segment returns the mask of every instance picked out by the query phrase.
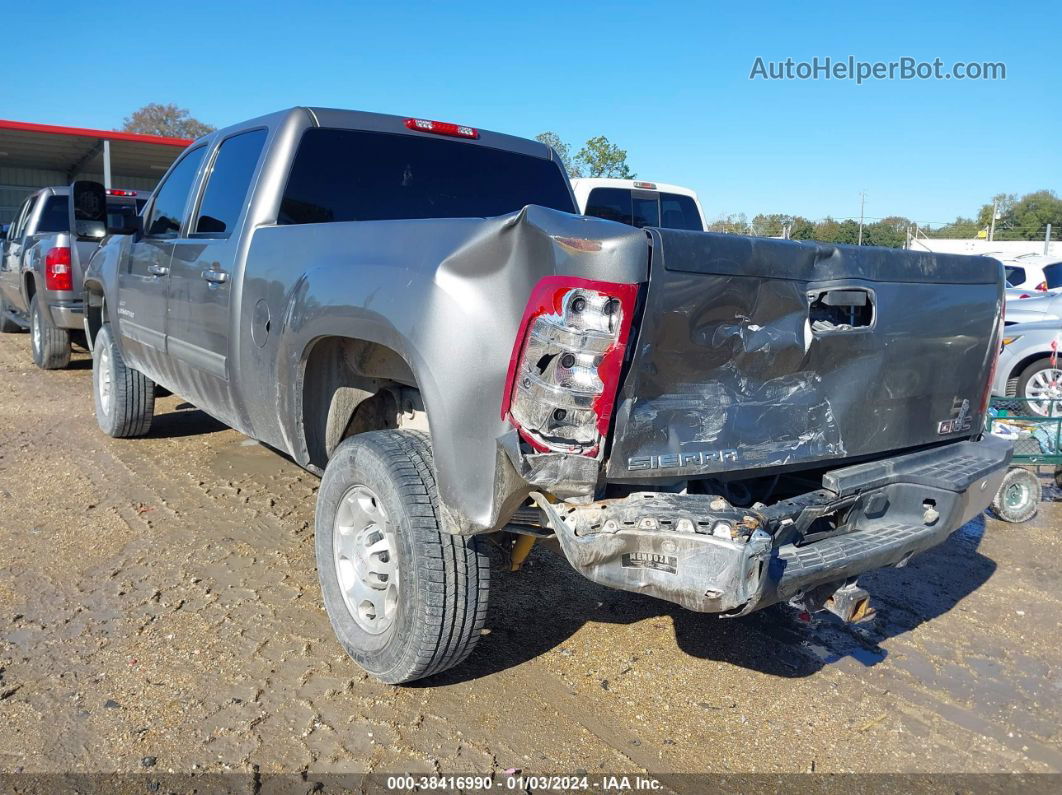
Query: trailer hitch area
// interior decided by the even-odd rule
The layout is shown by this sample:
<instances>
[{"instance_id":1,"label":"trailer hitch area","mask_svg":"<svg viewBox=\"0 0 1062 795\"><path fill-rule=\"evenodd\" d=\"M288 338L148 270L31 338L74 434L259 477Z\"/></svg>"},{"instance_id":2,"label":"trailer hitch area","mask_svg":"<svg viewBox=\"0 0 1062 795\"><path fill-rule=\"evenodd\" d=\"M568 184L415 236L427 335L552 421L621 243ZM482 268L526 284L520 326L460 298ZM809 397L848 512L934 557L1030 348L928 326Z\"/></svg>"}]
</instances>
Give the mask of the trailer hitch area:
<instances>
[{"instance_id":1,"label":"trailer hitch area","mask_svg":"<svg viewBox=\"0 0 1062 795\"><path fill-rule=\"evenodd\" d=\"M861 623L871 620L876 615L876 611L870 604L870 594L852 579L840 584L836 582L824 584L797 596L790 600L790 605L808 613L824 611L832 613L847 623Z\"/></svg>"},{"instance_id":2,"label":"trailer hitch area","mask_svg":"<svg viewBox=\"0 0 1062 795\"><path fill-rule=\"evenodd\" d=\"M570 564L586 578L607 586L661 598L700 612L722 613L736 610L759 599L774 541L760 512L736 507L719 496L643 492L581 505L551 502L536 491L531 496L544 515Z\"/></svg>"}]
</instances>

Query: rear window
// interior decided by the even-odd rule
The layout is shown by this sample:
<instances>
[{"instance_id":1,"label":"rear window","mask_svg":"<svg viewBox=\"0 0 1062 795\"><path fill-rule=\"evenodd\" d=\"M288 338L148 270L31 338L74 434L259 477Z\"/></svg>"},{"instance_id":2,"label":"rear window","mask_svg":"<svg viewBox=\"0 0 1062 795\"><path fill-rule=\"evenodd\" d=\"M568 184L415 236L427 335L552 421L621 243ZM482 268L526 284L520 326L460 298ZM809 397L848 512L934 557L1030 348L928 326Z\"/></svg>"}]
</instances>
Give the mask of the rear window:
<instances>
[{"instance_id":1,"label":"rear window","mask_svg":"<svg viewBox=\"0 0 1062 795\"><path fill-rule=\"evenodd\" d=\"M1054 289L1062 287L1062 262L1058 262L1047 265L1043 269L1048 289Z\"/></svg>"},{"instance_id":2,"label":"rear window","mask_svg":"<svg viewBox=\"0 0 1062 795\"><path fill-rule=\"evenodd\" d=\"M107 216L107 224L108 228L129 228L138 212L136 204L128 202L108 202L106 206Z\"/></svg>"},{"instance_id":3,"label":"rear window","mask_svg":"<svg viewBox=\"0 0 1062 795\"><path fill-rule=\"evenodd\" d=\"M53 232L64 232L69 230L68 196L57 196L53 195L47 199L36 228L36 233Z\"/></svg>"},{"instance_id":4,"label":"rear window","mask_svg":"<svg viewBox=\"0 0 1062 795\"><path fill-rule=\"evenodd\" d=\"M306 130L300 142L282 200L278 221L281 225L364 220L475 217L488 217L506 214L532 204L575 213L565 176L554 161L461 142L399 134L320 128Z\"/></svg>"},{"instance_id":5,"label":"rear window","mask_svg":"<svg viewBox=\"0 0 1062 795\"><path fill-rule=\"evenodd\" d=\"M640 228L650 226L699 231L703 229L696 203L691 197L679 194L650 192L620 188L595 188L590 193L587 200L586 215L613 220Z\"/></svg>"},{"instance_id":6,"label":"rear window","mask_svg":"<svg viewBox=\"0 0 1062 795\"><path fill-rule=\"evenodd\" d=\"M1005 273L1006 281L1014 287L1019 287L1023 285L1026 277L1024 268L1022 268L1017 266L1009 265L1005 267Z\"/></svg>"}]
</instances>

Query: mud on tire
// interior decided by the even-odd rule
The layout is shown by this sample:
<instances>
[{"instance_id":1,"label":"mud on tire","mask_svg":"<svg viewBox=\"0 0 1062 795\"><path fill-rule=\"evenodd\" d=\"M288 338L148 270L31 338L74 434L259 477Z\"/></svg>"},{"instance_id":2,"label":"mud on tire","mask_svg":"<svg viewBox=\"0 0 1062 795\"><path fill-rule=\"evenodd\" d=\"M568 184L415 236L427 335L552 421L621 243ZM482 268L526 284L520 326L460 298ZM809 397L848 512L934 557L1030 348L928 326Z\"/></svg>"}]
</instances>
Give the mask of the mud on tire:
<instances>
[{"instance_id":1,"label":"mud on tire","mask_svg":"<svg viewBox=\"0 0 1062 795\"><path fill-rule=\"evenodd\" d=\"M442 526L429 437L421 432L390 430L359 434L341 443L327 465L317 499L315 541L318 570L326 611L341 644L356 662L384 683L405 683L440 672L460 664L472 651L485 621L489 582L489 559L481 538L451 535Z\"/></svg>"},{"instance_id":2,"label":"mud on tire","mask_svg":"<svg viewBox=\"0 0 1062 795\"><path fill-rule=\"evenodd\" d=\"M40 306L39 296L34 295L30 303L31 352L34 363L42 369L49 370L65 368L69 364L71 352L69 332L54 325L49 313Z\"/></svg>"},{"instance_id":3,"label":"mud on tire","mask_svg":"<svg viewBox=\"0 0 1062 795\"><path fill-rule=\"evenodd\" d=\"M104 324L97 334L93 348L93 364L92 371L94 400L96 417L100 428L111 437L120 438L140 436L148 433L152 421L155 395L155 383L138 371L125 365L118 347L114 341L108 324Z\"/></svg>"},{"instance_id":4,"label":"mud on tire","mask_svg":"<svg viewBox=\"0 0 1062 795\"><path fill-rule=\"evenodd\" d=\"M991 507L994 514L1005 521L1013 523L1026 522L1037 514L1042 494L1042 488L1038 477L1035 472L1019 467L1014 467L1009 470L1004 477L999 489L992 500Z\"/></svg>"}]
</instances>

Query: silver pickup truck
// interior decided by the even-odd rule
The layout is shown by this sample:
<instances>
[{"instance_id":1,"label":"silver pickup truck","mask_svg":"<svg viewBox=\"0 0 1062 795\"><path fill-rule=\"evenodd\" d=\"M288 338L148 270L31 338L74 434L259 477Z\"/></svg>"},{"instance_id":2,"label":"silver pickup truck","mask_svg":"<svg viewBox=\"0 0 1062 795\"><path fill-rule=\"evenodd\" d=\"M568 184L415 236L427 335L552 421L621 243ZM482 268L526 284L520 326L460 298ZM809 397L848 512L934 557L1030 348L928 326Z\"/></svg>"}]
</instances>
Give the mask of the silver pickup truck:
<instances>
[{"instance_id":1,"label":"silver pickup truck","mask_svg":"<svg viewBox=\"0 0 1062 795\"><path fill-rule=\"evenodd\" d=\"M75 234L74 208L69 201L71 188L61 186L44 188L30 194L21 205L0 244L0 332L10 333L30 328L32 359L41 369L57 369L67 366L70 356L71 333L79 338L83 330L83 267L99 243L105 227L98 223ZM148 197L133 190L112 189L104 192L103 206L108 216L104 222L112 228L127 227Z\"/></svg>"},{"instance_id":2,"label":"silver pickup truck","mask_svg":"<svg viewBox=\"0 0 1062 795\"><path fill-rule=\"evenodd\" d=\"M579 215L556 153L539 143L455 124L332 109L294 108L212 133L191 145L158 185L133 234L113 234L95 251L86 276L86 332L93 349L93 383L98 423L112 437L143 435L150 428L156 383L323 477L316 507L316 554L325 607L342 645L365 668L385 682L405 682L447 669L467 657L483 626L490 575L484 533L509 533L517 564L534 537L554 542L577 570L597 583L663 598L694 610L736 617L781 601L858 621L872 612L856 577L869 569L902 565L984 510L1001 481L1011 449L980 433L1002 326L1003 268L993 259L816 244L633 226Z\"/></svg>"}]
</instances>

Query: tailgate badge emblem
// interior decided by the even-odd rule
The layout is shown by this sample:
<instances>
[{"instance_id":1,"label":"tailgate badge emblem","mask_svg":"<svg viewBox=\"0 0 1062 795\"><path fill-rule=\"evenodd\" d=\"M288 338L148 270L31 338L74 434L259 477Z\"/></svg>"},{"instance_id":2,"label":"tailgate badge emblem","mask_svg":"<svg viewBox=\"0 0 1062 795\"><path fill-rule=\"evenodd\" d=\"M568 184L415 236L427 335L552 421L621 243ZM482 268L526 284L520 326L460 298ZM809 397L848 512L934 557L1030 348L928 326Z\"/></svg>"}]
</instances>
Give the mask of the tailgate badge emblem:
<instances>
[{"instance_id":1,"label":"tailgate badge emblem","mask_svg":"<svg viewBox=\"0 0 1062 795\"><path fill-rule=\"evenodd\" d=\"M942 421L938 423L938 435L943 435L970 430L972 426L972 418L970 415L970 402L967 398L960 401L957 397L953 400L952 419Z\"/></svg>"}]
</instances>

